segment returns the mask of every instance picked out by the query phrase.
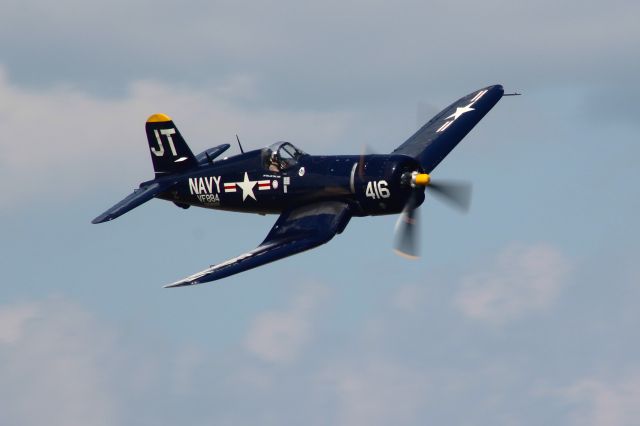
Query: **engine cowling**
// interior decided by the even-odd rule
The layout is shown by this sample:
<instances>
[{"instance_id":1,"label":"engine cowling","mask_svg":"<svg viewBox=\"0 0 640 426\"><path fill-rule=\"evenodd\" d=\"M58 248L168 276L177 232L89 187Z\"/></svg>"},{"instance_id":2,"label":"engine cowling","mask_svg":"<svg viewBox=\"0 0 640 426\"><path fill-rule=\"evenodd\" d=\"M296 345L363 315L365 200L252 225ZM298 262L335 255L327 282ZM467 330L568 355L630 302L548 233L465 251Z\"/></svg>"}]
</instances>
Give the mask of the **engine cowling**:
<instances>
[{"instance_id":1,"label":"engine cowling","mask_svg":"<svg viewBox=\"0 0 640 426\"><path fill-rule=\"evenodd\" d=\"M418 162L413 158L402 155L391 156L387 155L367 155L362 158L355 172L354 180L356 197L361 208L363 215L380 215L398 213L402 211L413 189L405 177L415 171L421 172L422 170ZM424 199L422 191L416 205L420 205Z\"/></svg>"}]
</instances>

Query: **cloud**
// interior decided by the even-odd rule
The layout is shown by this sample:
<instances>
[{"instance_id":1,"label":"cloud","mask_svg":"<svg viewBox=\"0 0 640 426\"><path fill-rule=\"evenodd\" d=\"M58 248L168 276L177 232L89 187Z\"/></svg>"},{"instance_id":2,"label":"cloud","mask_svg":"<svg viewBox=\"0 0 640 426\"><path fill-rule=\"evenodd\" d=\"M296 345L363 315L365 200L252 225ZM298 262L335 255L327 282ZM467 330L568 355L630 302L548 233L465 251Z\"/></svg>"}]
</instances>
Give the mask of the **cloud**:
<instances>
[{"instance_id":1,"label":"cloud","mask_svg":"<svg viewBox=\"0 0 640 426\"><path fill-rule=\"evenodd\" d=\"M159 406L161 400L167 407L172 400L192 399L200 393L209 391L209 381L199 382L201 375L209 377L213 374L205 363L211 355L192 345L168 348L157 345L152 336L129 330L125 331L111 324L101 321L79 304L67 300L50 298L32 302L0 305L0 414L2 426L71 425L84 425L91 426L137 424L175 424L178 417ZM207 413L202 411L197 416L206 417Z\"/></svg>"},{"instance_id":2,"label":"cloud","mask_svg":"<svg viewBox=\"0 0 640 426\"><path fill-rule=\"evenodd\" d=\"M332 383L335 388L338 402L337 413L337 424L354 426L363 425L418 424L418 414L429 399L429 382L422 372L410 369L403 366L387 360L376 360L364 355L357 363L352 365L335 367L327 371L324 379Z\"/></svg>"},{"instance_id":3,"label":"cloud","mask_svg":"<svg viewBox=\"0 0 640 426\"><path fill-rule=\"evenodd\" d=\"M391 298L383 298L389 310L376 308L374 320L388 325L374 336L366 333L371 316L358 326L345 327L344 317L328 328L333 336L314 332L333 320L332 315L321 316L327 289L319 285L303 286L286 307L257 314L240 346L235 340L209 350L198 345L212 338L205 333L191 343L182 341L160 346L154 341L160 331L118 326L100 320L76 303L55 299L0 305L0 409L3 426L82 424L86 425L189 424L316 424L361 425L446 423L539 424L554 418L554 422L596 426L634 424L640 404L640 375L633 371L619 379L584 378L564 387L565 380L556 376L567 374L565 350L532 350L539 342L523 344L507 334L502 345L489 330L479 332L434 312L431 321L413 315L413 305L406 306ZM587 350L580 357L588 364L602 357ZM403 298L410 298L415 289L407 285ZM527 338L527 328L521 328L516 333ZM539 392L541 382L552 391ZM572 362L572 371L584 364Z\"/></svg>"},{"instance_id":4,"label":"cloud","mask_svg":"<svg viewBox=\"0 0 640 426\"><path fill-rule=\"evenodd\" d=\"M42 424L57 425L80 424L95 426L113 424L117 422L115 402L109 385L108 362L114 348L111 335L98 327L88 315L74 305L59 301L51 301L47 303L33 303L4 306L1 310L3 340L0 345L0 375L2 379L0 387L0 409L5 425L37 425Z\"/></svg>"},{"instance_id":5,"label":"cloud","mask_svg":"<svg viewBox=\"0 0 640 426\"><path fill-rule=\"evenodd\" d=\"M555 393L575 407L572 411L573 423L577 425L592 426L629 426L636 425L640 416L640 374L635 372L619 380L605 380L594 378L584 378L567 387L561 389Z\"/></svg>"},{"instance_id":6,"label":"cloud","mask_svg":"<svg viewBox=\"0 0 640 426\"><path fill-rule=\"evenodd\" d=\"M410 0L397 3L371 2L364 9L360 1L329 1L301 8L299 3L289 0L254 5L250 14L239 3L190 1L181 3L139 1L134 3L117 0L105 7L93 2L59 1L53 9L48 1L34 0L27 9L17 0L6 1L0 21L0 46L14 76L32 87L69 82L103 92L126 89L131 80L151 78L200 86L251 70L265 89L263 95L267 103L306 104L373 101L382 103L394 96L409 96L429 84L433 90L451 85L508 76L520 86L549 86L556 82L617 80L609 76L622 77L630 86L638 66L637 57L627 52L637 50L638 30L635 18L638 14L638 3L628 1L540 2L530 3L495 0L480 3L462 0L452 7L450 2L436 1L428 3Z\"/></svg>"},{"instance_id":7,"label":"cloud","mask_svg":"<svg viewBox=\"0 0 640 426\"><path fill-rule=\"evenodd\" d=\"M427 299L427 290L424 285L408 284L400 286L391 299L391 303L393 307L401 311L409 313L414 313L418 312L419 308L424 305Z\"/></svg>"},{"instance_id":8,"label":"cloud","mask_svg":"<svg viewBox=\"0 0 640 426\"><path fill-rule=\"evenodd\" d=\"M27 90L11 84L0 68L0 126L2 154L0 161L0 190L3 194L0 208L5 209L29 201L46 199L53 196L63 200L83 192L117 183L132 189L141 181L153 176L143 125L147 117L156 112L165 112L172 116L195 153L215 145L233 140L238 132L246 149L260 148L278 140L288 139L310 152L321 151L340 140L351 115L345 112L329 112L244 109L227 100L231 96L251 96L251 80L243 76L237 76L210 90L193 90L147 81L133 82L126 97L119 99L102 99L67 86L43 90ZM237 153L235 145L228 153Z\"/></svg>"},{"instance_id":9,"label":"cloud","mask_svg":"<svg viewBox=\"0 0 640 426\"><path fill-rule=\"evenodd\" d=\"M0 344L12 344L21 338L25 327L29 321L37 315L37 306L33 304L23 304L14 306L0 307Z\"/></svg>"},{"instance_id":10,"label":"cloud","mask_svg":"<svg viewBox=\"0 0 640 426\"><path fill-rule=\"evenodd\" d=\"M312 331L311 320L315 310L319 303L325 295L324 288L317 286L309 286L294 298L290 307L281 311L271 311L260 314L253 321L245 341L246 349L265 361L280 363L290 362L296 359L305 344L309 339Z\"/></svg>"},{"instance_id":11,"label":"cloud","mask_svg":"<svg viewBox=\"0 0 640 426\"><path fill-rule=\"evenodd\" d=\"M455 305L469 318L500 324L508 320L518 318L529 313L543 310L552 305L565 285L571 266L569 260L554 246L543 243L531 245L512 245L500 252L492 264L479 271L471 273L462 278L462 287L455 299Z\"/></svg>"},{"instance_id":12,"label":"cloud","mask_svg":"<svg viewBox=\"0 0 640 426\"><path fill-rule=\"evenodd\" d=\"M177 353L173 362L172 375L173 390L180 395L189 395L194 388L198 371L202 368L203 364L207 361L205 352L199 348L194 346L189 346L182 349Z\"/></svg>"}]
</instances>

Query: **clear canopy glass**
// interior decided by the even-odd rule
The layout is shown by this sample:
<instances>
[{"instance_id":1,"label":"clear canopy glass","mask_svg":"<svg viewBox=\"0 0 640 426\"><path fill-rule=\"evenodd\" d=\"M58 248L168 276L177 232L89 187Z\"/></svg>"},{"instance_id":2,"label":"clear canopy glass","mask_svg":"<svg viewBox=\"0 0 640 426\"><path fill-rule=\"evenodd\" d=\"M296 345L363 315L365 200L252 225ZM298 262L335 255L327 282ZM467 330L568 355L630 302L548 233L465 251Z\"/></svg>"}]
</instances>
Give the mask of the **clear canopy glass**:
<instances>
[{"instance_id":1,"label":"clear canopy glass","mask_svg":"<svg viewBox=\"0 0 640 426\"><path fill-rule=\"evenodd\" d=\"M265 148L266 154L266 167L272 171L281 171L297 165L300 158L307 153L299 149L289 142L277 142Z\"/></svg>"}]
</instances>

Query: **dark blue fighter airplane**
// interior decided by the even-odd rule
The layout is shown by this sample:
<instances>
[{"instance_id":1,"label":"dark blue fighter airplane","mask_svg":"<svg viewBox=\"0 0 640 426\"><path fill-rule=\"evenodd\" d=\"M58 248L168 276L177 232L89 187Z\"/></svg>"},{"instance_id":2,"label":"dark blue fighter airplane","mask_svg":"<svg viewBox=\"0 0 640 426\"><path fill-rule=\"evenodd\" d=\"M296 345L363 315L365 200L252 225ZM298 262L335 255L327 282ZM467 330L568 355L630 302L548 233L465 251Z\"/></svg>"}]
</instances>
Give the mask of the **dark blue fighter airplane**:
<instances>
[{"instance_id":1,"label":"dark blue fighter airplane","mask_svg":"<svg viewBox=\"0 0 640 426\"><path fill-rule=\"evenodd\" d=\"M396 230L396 251L410 257L417 256L417 216L414 210L424 202L426 187L453 205L464 209L469 205L470 187L452 182L440 182L431 179L431 172L505 94L501 85L493 85L474 92L456 101L435 116L406 141L388 155L319 156L310 155L288 142L278 142L268 147L220 159L220 155L231 146L225 143L194 156L171 119L165 114L154 114L146 121L146 132L155 173L155 179L141 183L133 193L93 220L94 224L112 220L153 198L168 200L185 209L191 206L261 214L280 214L278 219L262 243L253 250L164 287L188 286L217 280L324 244L343 231L353 216L400 214Z\"/></svg>"}]
</instances>

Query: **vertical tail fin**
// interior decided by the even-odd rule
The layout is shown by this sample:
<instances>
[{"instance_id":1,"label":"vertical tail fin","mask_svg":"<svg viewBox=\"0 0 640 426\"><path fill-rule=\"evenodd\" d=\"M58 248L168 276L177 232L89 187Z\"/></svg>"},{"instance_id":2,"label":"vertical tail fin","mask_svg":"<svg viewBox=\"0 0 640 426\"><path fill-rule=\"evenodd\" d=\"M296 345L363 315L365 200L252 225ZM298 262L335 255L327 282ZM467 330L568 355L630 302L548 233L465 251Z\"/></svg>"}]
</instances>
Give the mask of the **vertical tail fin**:
<instances>
[{"instance_id":1,"label":"vertical tail fin","mask_svg":"<svg viewBox=\"0 0 640 426\"><path fill-rule=\"evenodd\" d=\"M170 117L164 114L154 114L148 118L145 127L152 160L155 172L157 177L164 175L181 172L198 165L197 160L188 146Z\"/></svg>"}]
</instances>

